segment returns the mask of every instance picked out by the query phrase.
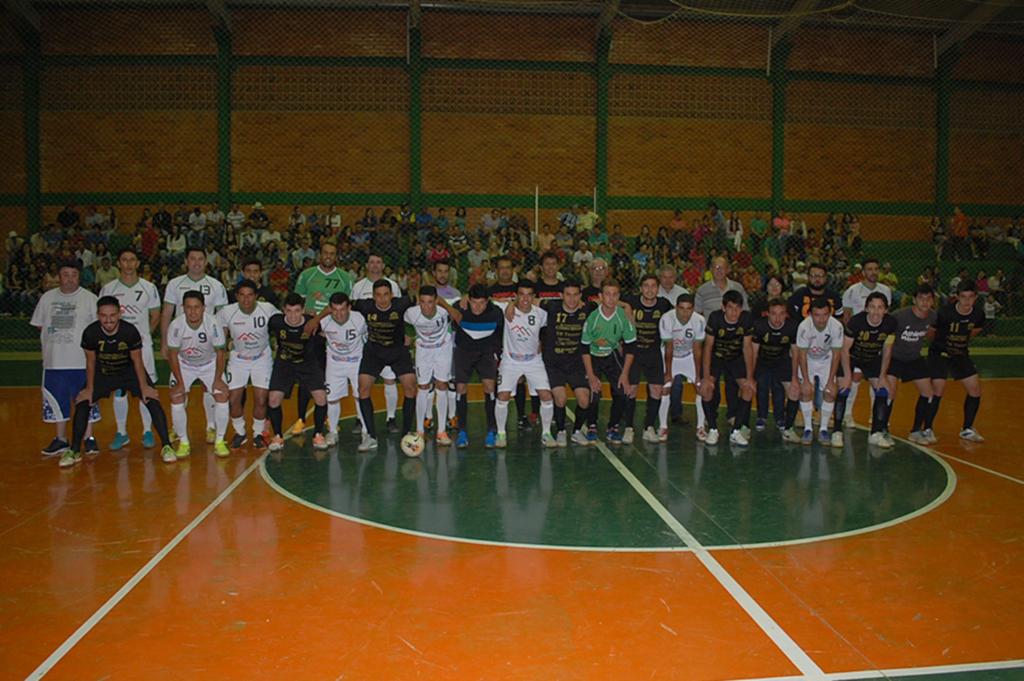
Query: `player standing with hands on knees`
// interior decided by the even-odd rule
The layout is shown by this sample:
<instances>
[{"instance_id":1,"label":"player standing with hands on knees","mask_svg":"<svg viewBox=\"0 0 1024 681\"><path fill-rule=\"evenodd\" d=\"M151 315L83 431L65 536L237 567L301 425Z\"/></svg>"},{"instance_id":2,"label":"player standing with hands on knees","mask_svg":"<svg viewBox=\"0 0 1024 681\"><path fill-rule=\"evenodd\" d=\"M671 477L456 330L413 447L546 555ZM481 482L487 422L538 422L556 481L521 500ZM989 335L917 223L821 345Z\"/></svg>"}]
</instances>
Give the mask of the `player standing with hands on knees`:
<instances>
[{"instance_id":1,"label":"player standing with hands on knees","mask_svg":"<svg viewBox=\"0 0 1024 681\"><path fill-rule=\"evenodd\" d=\"M868 379L874 393L871 433L868 439L869 444L884 448L892 448L895 444L887 432L895 388L896 378L888 374L897 324L896 320L888 314L888 301L882 292L873 292L867 297L864 311L853 316L846 325L843 352L843 364L851 366L852 373L845 373L839 380L839 393L836 403L837 413L845 406L845 395L851 384L862 376ZM842 430L836 430L832 436L832 447L842 447Z\"/></svg>"}]
</instances>

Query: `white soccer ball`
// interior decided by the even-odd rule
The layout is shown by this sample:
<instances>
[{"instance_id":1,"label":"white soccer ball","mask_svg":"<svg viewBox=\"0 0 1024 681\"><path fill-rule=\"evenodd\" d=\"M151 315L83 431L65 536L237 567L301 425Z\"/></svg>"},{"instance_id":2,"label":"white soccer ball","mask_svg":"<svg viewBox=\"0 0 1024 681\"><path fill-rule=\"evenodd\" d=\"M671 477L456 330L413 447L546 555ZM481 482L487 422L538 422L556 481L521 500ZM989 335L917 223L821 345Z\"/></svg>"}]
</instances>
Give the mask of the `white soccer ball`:
<instances>
[{"instance_id":1,"label":"white soccer ball","mask_svg":"<svg viewBox=\"0 0 1024 681\"><path fill-rule=\"evenodd\" d=\"M417 433L409 433L404 436L401 441L400 446L403 453L410 457L417 457L424 451L425 445L424 437Z\"/></svg>"}]
</instances>

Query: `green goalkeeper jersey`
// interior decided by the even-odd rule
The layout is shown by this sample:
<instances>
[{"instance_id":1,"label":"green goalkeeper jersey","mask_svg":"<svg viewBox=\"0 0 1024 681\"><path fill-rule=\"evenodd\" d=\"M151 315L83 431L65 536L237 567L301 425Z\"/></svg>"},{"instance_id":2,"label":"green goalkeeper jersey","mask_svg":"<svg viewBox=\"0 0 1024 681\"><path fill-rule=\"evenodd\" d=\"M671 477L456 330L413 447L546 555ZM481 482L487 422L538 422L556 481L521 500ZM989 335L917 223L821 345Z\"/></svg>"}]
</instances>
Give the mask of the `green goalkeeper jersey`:
<instances>
[{"instance_id":1,"label":"green goalkeeper jersey","mask_svg":"<svg viewBox=\"0 0 1024 681\"><path fill-rule=\"evenodd\" d=\"M636 341L636 331L632 322L627 318L623 309L618 306L610 319L604 316L600 306L589 315L584 326L581 343L589 346L590 355L596 357L605 357L610 355L617 347L620 342L628 344Z\"/></svg>"},{"instance_id":2,"label":"green goalkeeper jersey","mask_svg":"<svg viewBox=\"0 0 1024 681\"><path fill-rule=\"evenodd\" d=\"M295 284L295 292L305 297L305 312L316 314L325 309L329 304L330 297L335 293L340 292L351 294L353 282L351 276L344 270L337 268L326 274L318 265L302 271Z\"/></svg>"}]
</instances>

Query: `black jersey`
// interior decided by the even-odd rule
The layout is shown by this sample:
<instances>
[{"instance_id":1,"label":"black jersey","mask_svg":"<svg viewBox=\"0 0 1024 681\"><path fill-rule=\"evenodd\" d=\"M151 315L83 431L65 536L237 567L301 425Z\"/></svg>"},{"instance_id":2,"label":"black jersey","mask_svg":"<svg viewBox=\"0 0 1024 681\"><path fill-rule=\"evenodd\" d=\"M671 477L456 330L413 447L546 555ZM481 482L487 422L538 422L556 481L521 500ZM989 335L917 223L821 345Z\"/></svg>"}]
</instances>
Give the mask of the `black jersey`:
<instances>
[{"instance_id":1,"label":"black jersey","mask_svg":"<svg viewBox=\"0 0 1024 681\"><path fill-rule=\"evenodd\" d=\"M535 297L538 303L547 300L560 300L563 296L564 282L558 281L554 284L547 284L541 279L534 284Z\"/></svg>"},{"instance_id":2,"label":"black jersey","mask_svg":"<svg viewBox=\"0 0 1024 681\"><path fill-rule=\"evenodd\" d=\"M292 326L288 324L283 313L279 313L272 316L268 322L269 337L275 339L277 348L276 361L292 364L300 364L308 360L316 361L316 347L313 342L314 334L308 334L305 330L305 324L314 316L304 313L300 326Z\"/></svg>"},{"instance_id":3,"label":"black jersey","mask_svg":"<svg viewBox=\"0 0 1024 681\"><path fill-rule=\"evenodd\" d=\"M642 297L630 297L627 301L632 306L637 339L635 348L637 353L655 351L661 353L663 346L660 329L661 320L663 316L672 312L674 307L667 299L657 297L653 305L649 306L643 303Z\"/></svg>"},{"instance_id":4,"label":"black jersey","mask_svg":"<svg viewBox=\"0 0 1024 681\"><path fill-rule=\"evenodd\" d=\"M596 304L600 304L601 288L591 285L589 285L581 291L583 301L588 302L592 302Z\"/></svg>"},{"instance_id":5,"label":"black jersey","mask_svg":"<svg viewBox=\"0 0 1024 681\"><path fill-rule=\"evenodd\" d=\"M466 310L460 310L463 319L455 325L455 342L457 347L473 351L492 351L496 353L501 352L503 327L505 319L502 310L489 301L482 314L475 315L468 303Z\"/></svg>"},{"instance_id":6,"label":"black jersey","mask_svg":"<svg viewBox=\"0 0 1024 681\"><path fill-rule=\"evenodd\" d=\"M585 303L573 312L566 312L561 300L550 300L541 304L548 316L547 324L542 333L542 356L545 363L563 361L567 358L581 358L583 353L582 336L588 315L596 308L593 304Z\"/></svg>"},{"instance_id":7,"label":"black jersey","mask_svg":"<svg viewBox=\"0 0 1024 681\"><path fill-rule=\"evenodd\" d=\"M757 357L758 363L775 366L790 359L790 348L796 341L798 325L792 318L786 318L782 326L777 329L771 326L767 317L761 317L754 320L752 341L759 345Z\"/></svg>"},{"instance_id":8,"label":"black jersey","mask_svg":"<svg viewBox=\"0 0 1024 681\"><path fill-rule=\"evenodd\" d=\"M398 298L393 298L389 307L383 310L379 309L374 300L359 300L353 302L352 309L362 313L366 320L368 336L367 343L386 348L405 347L406 326L404 319L405 312L414 305L406 295Z\"/></svg>"},{"instance_id":9,"label":"black jersey","mask_svg":"<svg viewBox=\"0 0 1024 681\"><path fill-rule=\"evenodd\" d=\"M706 336L713 336L715 340L712 353L714 359L722 361L729 361L742 357L745 337L752 335L754 323L753 318L748 311L742 311L736 322L731 323L727 320L724 310L716 310L709 315L706 325Z\"/></svg>"},{"instance_id":10,"label":"black jersey","mask_svg":"<svg viewBox=\"0 0 1024 681\"><path fill-rule=\"evenodd\" d=\"M517 283L505 284L496 283L488 287L488 294L493 302L509 302L515 299L518 287Z\"/></svg>"},{"instance_id":11,"label":"black jersey","mask_svg":"<svg viewBox=\"0 0 1024 681\"><path fill-rule=\"evenodd\" d=\"M83 349L96 353L96 373L106 376L117 375L134 370L131 354L132 350L142 350L142 339L138 330L134 325L124 321L120 322L118 328L114 334L106 334L99 321L95 321L84 329L80 344Z\"/></svg>"},{"instance_id":12,"label":"black jersey","mask_svg":"<svg viewBox=\"0 0 1024 681\"><path fill-rule=\"evenodd\" d=\"M257 301L262 302L268 302L276 308L280 307L278 294L271 288L267 286L260 286L256 292ZM228 289L228 300L230 305L238 301L234 289Z\"/></svg>"},{"instance_id":13,"label":"black jersey","mask_svg":"<svg viewBox=\"0 0 1024 681\"><path fill-rule=\"evenodd\" d=\"M872 326L868 320L867 312L863 311L851 317L845 328L845 336L853 339L853 344L850 350L851 359L857 364L862 366L867 365L879 360L884 344L893 342L898 326L896 319L887 313L877 326Z\"/></svg>"},{"instance_id":14,"label":"black jersey","mask_svg":"<svg viewBox=\"0 0 1024 681\"><path fill-rule=\"evenodd\" d=\"M788 308L789 316L798 322L810 316L810 307L811 301L818 297L823 297L830 302L833 316L839 319L843 317L844 311L842 300L842 295L830 289L826 288L820 296L812 293L807 285L796 290L789 299Z\"/></svg>"},{"instance_id":15,"label":"black jersey","mask_svg":"<svg viewBox=\"0 0 1024 681\"><path fill-rule=\"evenodd\" d=\"M954 358L969 355L968 345L974 329L983 327L985 320L985 316L981 306L975 304L967 314L960 311L958 304L954 302L938 311L935 324L936 332L930 348L933 351L938 351L943 357Z\"/></svg>"}]
</instances>

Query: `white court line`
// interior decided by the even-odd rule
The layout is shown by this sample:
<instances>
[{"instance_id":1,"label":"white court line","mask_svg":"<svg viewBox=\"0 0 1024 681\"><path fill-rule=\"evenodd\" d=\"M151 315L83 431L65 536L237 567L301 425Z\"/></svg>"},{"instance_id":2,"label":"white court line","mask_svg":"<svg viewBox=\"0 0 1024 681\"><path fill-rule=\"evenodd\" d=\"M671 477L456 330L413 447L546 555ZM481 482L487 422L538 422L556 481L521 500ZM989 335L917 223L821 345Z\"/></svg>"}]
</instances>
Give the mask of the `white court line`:
<instances>
[{"instance_id":1,"label":"white court line","mask_svg":"<svg viewBox=\"0 0 1024 681\"><path fill-rule=\"evenodd\" d=\"M149 561L36 669L26 678L28 681L40 679L47 673L125 597L203 520L246 479L268 454L264 453L237 478L191 522L183 529Z\"/></svg>"},{"instance_id":2,"label":"white court line","mask_svg":"<svg viewBox=\"0 0 1024 681\"><path fill-rule=\"evenodd\" d=\"M962 459L957 457L934 450L936 454L945 458L955 461L1005 479L1018 484L1024 485L1024 481L985 467L967 460Z\"/></svg>"},{"instance_id":3,"label":"white court line","mask_svg":"<svg viewBox=\"0 0 1024 681\"><path fill-rule=\"evenodd\" d=\"M862 679L879 679L913 677L932 675L942 675L1024 668L1024 659L1002 661L935 666L847 672L825 673L815 675L766 677L741 680L744 681L854 681Z\"/></svg>"}]
</instances>

